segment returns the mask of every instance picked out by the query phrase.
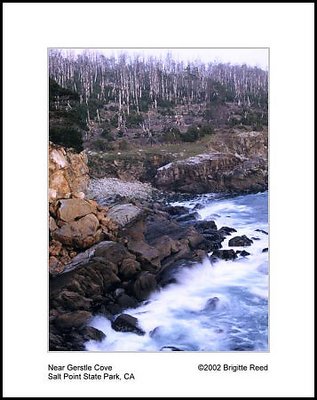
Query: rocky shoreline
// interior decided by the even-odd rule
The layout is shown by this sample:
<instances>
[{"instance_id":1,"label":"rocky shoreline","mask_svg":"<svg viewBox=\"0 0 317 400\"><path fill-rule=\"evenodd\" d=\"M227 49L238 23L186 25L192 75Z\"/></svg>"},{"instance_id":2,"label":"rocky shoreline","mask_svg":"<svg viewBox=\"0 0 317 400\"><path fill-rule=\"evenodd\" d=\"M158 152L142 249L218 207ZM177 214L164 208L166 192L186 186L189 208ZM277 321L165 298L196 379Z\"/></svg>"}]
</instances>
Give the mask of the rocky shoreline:
<instances>
[{"instance_id":1,"label":"rocky shoreline","mask_svg":"<svg viewBox=\"0 0 317 400\"><path fill-rule=\"evenodd\" d=\"M83 155L74 155L57 146L51 146L50 151L49 214L50 244L49 275L49 351L85 351L85 342L89 340L102 340L106 337L104 333L89 325L93 316L102 315L111 321L113 329L122 332L133 332L138 335L144 335L143 331L139 328L137 319L123 312L129 308L135 308L148 299L152 293L175 281L174 272L186 264L201 262L209 253L212 262L220 258L227 260L247 256L248 252L236 252L232 250L221 250L223 240L229 235L233 235L236 229L229 227L217 227L214 221L198 221L196 212L181 206L170 206L151 185L138 182L124 182L117 179L102 179L89 182L87 161ZM237 236L230 239L234 245L247 246L251 243L249 238Z\"/></svg>"},{"instance_id":2,"label":"rocky shoreline","mask_svg":"<svg viewBox=\"0 0 317 400\"><path fill-rule=\"evenodd\" d=\"M102 315L111 320L113 329L123 332L132 332L144 335L138 326L136 319L124 313L124 309L137 307L155 291L175 281L174 272L185 264L200 262L212 252L211 260L216 258L231 259L232 255L220 250L222 241L236 230L225 226L219 229L213 221L197 221L194 213L182 207L155 205L151 208L140 205L129 204L117 205L109 209L108 217L117 223L118 229L115 240L104 240L76 256L61 273L50 276L50 351L85 350L84 344L88 339L101 340L105 337L103 333L90 326L89 322L94 315Z\"/></svg>"}]
</instances>

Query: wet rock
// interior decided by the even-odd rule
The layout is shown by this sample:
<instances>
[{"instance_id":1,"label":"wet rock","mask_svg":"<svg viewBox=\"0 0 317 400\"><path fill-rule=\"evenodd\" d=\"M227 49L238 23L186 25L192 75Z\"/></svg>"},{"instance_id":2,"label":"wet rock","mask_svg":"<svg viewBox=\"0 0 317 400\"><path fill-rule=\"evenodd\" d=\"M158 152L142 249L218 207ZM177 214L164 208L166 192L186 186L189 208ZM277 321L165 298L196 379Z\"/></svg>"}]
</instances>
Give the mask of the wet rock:
<instances>
[{"instance_id":1,"label":"wet rock","mask_svg":"<svg viewBox=\"0 0 317 400\"><path fill-rule=\"evenodd\" d=\"M59 295L57 298L58 304L62 306L65 309L76 311L79 310L84 310L88 311L91 310L92 304L92 300L85 297L76 292L75 292L68 290L63 290Z\"/></svg>"},{"instance_id":2,"label":"wet rock","mask_svg":"<svg viewBox=\"0 0 317 400\"><path fill-rule=\"evenodd\" d=\"M263 250L262 248L262 253L268 252L268 248L264 248Z\"/></svg>"},{"instance_id":3,"label":"wet rock","mask_svg":"<svg viewBox=\"0 0 317 400\"><path fill-rule=\"evenodd\" d=\"M257 232L260 232L264 234L268 235L268 232L264 231L266 230L259 229L254 230Z\"/></svg>"},{"instance_id":4,"label":"wet rock","mask_svg":"<svg viewBox=\"0 0 317 400\"><path fill-rule=\"evenodd\" d=\"M227 236L232 234L230 233L237 232L236 229L230 227L224 226L225 227L221 227L218 231L218 233L222 235L223 236Z\"/></svg>"},{"instance_id":5,"label":"wet rock","mask_svg":"<svg viewBox=\"0 0 317 400\"><path fill-rule=\"evenodd\" d=\"M92 313L87 311L77 311L73 312L65 313L61 315L60 315L55 318L54 322L57 327L62 330L68 330L74 328L80 328L84 326L91 318L92 317Z\"/></svg>"},{"instance_id":6,"label":"wet rock","mask_svg":"<svg viewBox=\"0 0 317 400\"><path fill-rule=\"evenodd\" d=\"M113 321L111 325L114 330L120 332L131 332L141 336L145 335L145 333L142 329L138 327L138 319L128 314L121 314Z\"/></svg>"},{"instance_id":7,"label":"wet rock","mask_svg":"<svg viewBox=\"0 0 317 400\"><path fill-rule=\"evenodd\" d=\"M191 249L196 249L200 243L201 243L205 240L203 235L198 232L197 231L194 227L190 227L186 232L185 236L188 241L189 245Z\"/></svg>"},{"instance_id":8,"label":"wet rock","mask_svg":"<svg viewBox=\"0 0 317 400\"><path fill-rule=\"evenodd\" d=\"M230 249L231 250L217 250L213 251L212 256L212 257L216 257L227 261L228 260L233 260L237 258L237 256L234 250Z\"/></svg>"},{"instance_id":9,"label":"wet rock","mask_svg":"<svg viewBox=\"0 0 317 400\"><path fill-rule=\"evenodd\" d=\"M154 275L146 271L140 274L136 280L133 285L133 290L135 297L139 300L145 300L157 287L157 283L156 279Z\"/></svg>"},{"instance_id":10,"label":"wet rock","mask_svg":"<svg viewBox=\"0 0 317 400\"><path fill-rule=\"evenodd\" d=\"M174 346L164 346L159 350L162 351L185 351L183 350L182 350Z\"/></svg>"},{"instance_id":11,"label":"wet rock","mask_svg":"<svg viewBox=\"0 0 317 400\"><path fill-rule=\"evenodd\" d=\"M190 212L190 213L176 217L176 221L180 223L188 222L197 220L199 216L200 215L196 212Z\"/></svg>"},{"instance_id":12,"label":"wet rock","mask_svg":"<svg viewBox=\"0 0 317 400\"><path fill-rule=\"evenodd\" d=\"M214 297L212 298L207 300L206 305L205 305L203 310L206 311L214 311L216 309L217 305L219 302L220 301L218 297Z\"/></svg>"},{"instance_id":13,"label":"wet rock","mask_svg":"<svg viewBox=\"0 0 317 400\"><path fill-rule=\"evenodd\" d=\"M79 330L79 333L82 337L84 341L94 340L100 342L107 337L106 336L102 331L101 331L91 326L87 326Z\"/></svg>"},{"instance_id":14,"label":"wet rock","mask_svg":"<svg viewBox=\"0 0 317 400\"><path fill-rule=\"evenodd\" d=\"M139 262L130 258L126 258L128 259L124 259L119 267L119 273L123 280L124 279L129 279L131 278L139 272L141 271L141 266Z\"/></svg>"},{"instance_id":15,"label":"wet rock","mask_svg":"<svg viewBox=\"0 0 317 400\"><path fill-rule=\"evenodd\" d=\"M205 233L205 232L209 233L211 231L217 231L217 227L215 221L211 220L209 221L199 221L194 224L194 226L197 231L201 233Z\"/></svg>"},{"instance_id":16,"label":"wet rock","mask_svg":"<svg viewBox=\"0 0 317 400\"><path fill-rule=\"evenodd\" d=\"M165 208L166 209L164 210L172 216L181 216L189 212L190 209L186 207L182 206L169 206Z\"/></svg>"},{"instance_id":17,"label":"wet rock","mask_svg":"<svg viewBox=\"0 0 317 400\"><path fill-rule=\"evenodd\" d=\"M241 235L243 236L237 236L229 240L228 245L231 247L237 247L244 246L242 247L249 246L254 242L245 235Z\"/></svg>"},{"instance_id":18,"label":"wet rock","mask_svg":"<svg viewBox=\"0 0 317 400\"><path fill-rule=\"evenodd\" d=\"M242 250L239 255L242 257L245 257L250 255L250 253L244 250Z\"/></svg>"},{"instance_id":19,"label":"wet rock","mask_svg":"<svg viewBox=\"0 0 317 400\"><path fill-rule=\"evenodd\" d=\"M138 301L132 297L125 294L122 294L122 295L118 297L117 302L123 309L132 308L134 308L138 306Z\"/></svg>"},{"instance_id":20,"label":"wet rock","mask_svg":"<svg viewBox=\"0 0 317 400\"><path fill-rule=\"evenodd\" d=\"M259 239L261 238L257 237L252 236L251 239L254 240L261 240Z\"/></svg>"},{"instance_id":21,"label":"wet rock","mask_svg":"<svg viewBox=\"0 0 317 400\"><path fill-rule=\"evenodd\" d=\"M74 199L67 199L59 200L58 205L57 214L58 218L66 222L69 222L80 218L92 213L96 213L97 211L93 205L87 201L80 199L72 198Z\"/></svg>"}]
</instances>

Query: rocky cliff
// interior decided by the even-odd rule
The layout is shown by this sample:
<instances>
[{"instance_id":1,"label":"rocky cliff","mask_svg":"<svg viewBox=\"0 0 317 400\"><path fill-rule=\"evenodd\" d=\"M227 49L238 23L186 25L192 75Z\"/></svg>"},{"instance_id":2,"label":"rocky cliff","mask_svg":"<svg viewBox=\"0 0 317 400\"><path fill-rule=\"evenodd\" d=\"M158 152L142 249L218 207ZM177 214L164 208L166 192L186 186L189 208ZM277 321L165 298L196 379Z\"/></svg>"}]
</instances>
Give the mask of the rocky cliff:
<instances>
[{"instance_id":1,"label":"rocky cliff","mask_svg":"<svg viewBox=\"0 0 317 400\"><path fill-rule=\"evenodd\" d=\"M252 192L266 190L268 182L267 147L267 134L255 132L242 132L244 133L229 136L214 141L210 144L208 152L197 156L170 163L159 168L155 178L155 183L158 188L166 190L170 190L189 193L224 192Z\"/></svg>"},{"instance_id":2,"label":"rocky cliff","mask_svg":"<svg viewBox=\"0 0 317 400\"><path fill-rule=\"evenodd\" d=\"M87 165L88 161L86 154L83 152L78 154L70 150L66 150L64 147L50 143L49 146L49 201L54 201L61 198L67 198L76 193L83 198L86 191L89 180L89 170Z\"/></svg>"}]
</instances>

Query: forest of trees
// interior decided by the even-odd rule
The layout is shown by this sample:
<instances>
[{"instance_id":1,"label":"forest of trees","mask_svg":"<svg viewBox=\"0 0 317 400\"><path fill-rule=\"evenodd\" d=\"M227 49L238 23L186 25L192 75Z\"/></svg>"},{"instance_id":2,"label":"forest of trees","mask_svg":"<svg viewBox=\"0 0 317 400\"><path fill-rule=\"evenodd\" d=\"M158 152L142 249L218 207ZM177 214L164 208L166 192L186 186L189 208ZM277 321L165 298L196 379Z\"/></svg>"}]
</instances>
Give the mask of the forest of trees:
<instances>
[{"instance_id":1,"label":"forest of trees","mask_svg":"<svg viewBox=\"0 0 317 400\"><path fill-rule=\"evenodd\" d=\"M261 108L267 108L268 73L256 67L252 67L217 63L188 62L188 63L174 61L169 53L165 60L151 57L144 59L137 55L133 58L123 53L118 58L108 57L99 52L86 51L76 56L73 53L55 49L49 52L49 71L50 77L63 87L78 93L80 97L80 102L87 104L91 103L91 108L94 113L98 113L98 107L103 104L112 102L118 104L119 112L130 114L131 110L139 111L147 111L148 107L154 108L180 104L193 104L208 103L219 100L230 102L234 102L239 105L255 106ZM88 109L88 120L90 115Z\"/></svg>"},{"instance_id":2,"label":"forest of trees","mask_svg":"<svg viewBox=\"0 0 317 400\"><path fill-rule=\"evenodd\" d=\"M216 63L207 64L199 61L189 62L175 61L169 53L164 60L153 57L146 58L136 55L132 57L124 53L117 57L108 57L98 51L86 50L77 56L70 50L51 49L49 53L50 103L51 137L59 139L62 134L62 122L66 122L79 148L83 147L76 138L80 135L74 132L74 118L78 118L76 129L88 130L92 120L104 128L103 134L107 138L114 126L120 132L130 128L141 126L144 132L150 133L150 127L145 124L150 121L145 116L149 111L156 112L163 116L174 116L176 108L184 108L189 113L198 105L199 111L211 130L216 125L215 110L230 104L239 109L240 116L236 119L232 110L226 118L226 125L231 126L238 124L252 125L256 128L267 124L268 92L268 72L256 67ZM188 140L195 140L200 135L194 134L195 126L189 127ZM112 114L105 119L101 118L105 109Z\"/></svg>"}]
</instances>

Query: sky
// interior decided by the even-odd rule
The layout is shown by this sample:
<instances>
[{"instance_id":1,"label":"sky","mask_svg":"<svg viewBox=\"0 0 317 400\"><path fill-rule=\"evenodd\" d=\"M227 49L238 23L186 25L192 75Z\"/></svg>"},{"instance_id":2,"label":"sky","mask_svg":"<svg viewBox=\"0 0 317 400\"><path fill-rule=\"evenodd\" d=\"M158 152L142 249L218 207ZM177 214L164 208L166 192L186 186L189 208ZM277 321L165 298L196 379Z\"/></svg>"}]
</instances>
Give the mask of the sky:
<instances>
[{"instance_id":1,"label":"sky","mask_svg":"<svg viewBox=\"0 0 317 400\"><path fill-rule=\"evenodd\" d=\"M183 48L173 49L175 48L168 49L156 48L146 49L142 48L138 49L137 48L121 49L107 48L109 49L93 49L108 56L112 55L117 56L123 52L130 55L139 54L142 56L153 56L165 58L167 53L171 53L174 59L180 61L192 61L199 60L207 63L210 62L221 62L235 64L246 64L251 66L255 66L268 71L268 48L207 48ZM72 49L77 54L81 53L85 49Z\"/></svg>"}]
</instances>

